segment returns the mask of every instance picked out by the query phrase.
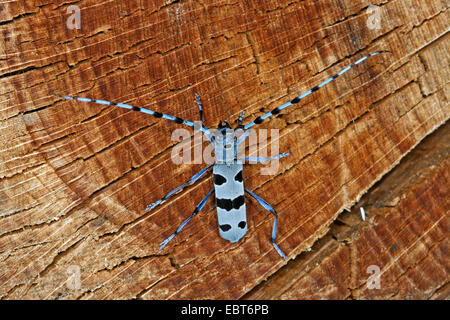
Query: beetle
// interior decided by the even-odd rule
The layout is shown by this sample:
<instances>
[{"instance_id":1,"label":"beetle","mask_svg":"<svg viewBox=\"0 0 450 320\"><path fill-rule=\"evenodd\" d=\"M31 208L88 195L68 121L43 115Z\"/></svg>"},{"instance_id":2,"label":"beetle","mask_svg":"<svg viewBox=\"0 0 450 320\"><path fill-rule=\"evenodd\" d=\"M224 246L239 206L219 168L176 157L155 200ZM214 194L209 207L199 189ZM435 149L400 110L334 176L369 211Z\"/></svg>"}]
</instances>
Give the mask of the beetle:
<instances>
[{"instance_id":1,"label":"beetle","mask_svg":"<svg viewBox=\"0 0 450 320\"><path fill-rule=\"evenodd\" d=\"M275 249L282 258L287 259L285 255L275 242L278 216L273 207L266 201L259 196L244 187L243 170L243 161L249 160L259 162L264 162L282 158L290 154L284 153L271 157L249 157L237 158L237 148L248 136L248 130L255 125L261 124L265 119L278 114L285 108L297 104L304 98L329 83L369 57L382 53L391 53L386 50L380 50L372 53L361 58L319 84L300 95L245 125L241 125L246 111L241 112L234 130L227 121L219 122L218 130L219 134L214 134L203 124L203 108L199 95L195 92L195 97L200 114L201 130L214 146L215 162L197 173L186 182L173 190L157 201L147 206L146 212L157 206L185 187L194 183L212 167L213 171L214 188L197 204L191 216L182 222L175 232L162 242L159 248L161 250L177 235L188 222L200 212L213 193L215 193L219 233L221 237L233 243L237 242L247 233L247 222L246 215L245 192L254 198L260 205L274 216L272 234L270 240ZM194 122L159 112L127 104L95 99L53 94L64 99L114 106L148 114L156 118L166 119L180 124L195 128ZM244 133L238 137L236 129L241 129Z\"/></svg>"}]
</instances>

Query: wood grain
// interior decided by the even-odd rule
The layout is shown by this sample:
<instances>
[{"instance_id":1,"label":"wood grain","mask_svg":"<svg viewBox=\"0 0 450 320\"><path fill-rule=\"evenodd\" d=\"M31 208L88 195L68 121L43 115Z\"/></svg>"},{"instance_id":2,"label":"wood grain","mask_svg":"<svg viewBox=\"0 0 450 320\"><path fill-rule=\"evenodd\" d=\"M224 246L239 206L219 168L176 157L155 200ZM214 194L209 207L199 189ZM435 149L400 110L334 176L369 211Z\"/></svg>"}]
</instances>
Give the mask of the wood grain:
<instances>
[{"instance_id":1,"label":"wood grain","mask_svg":"<svg viewBox=\"0 0 450 320\"><path fill-rule=\"evenodd\" d=\"M249 231L239 243L231 244L219 237L212 201L161 253L157 247L192 212L194 207L213 186L209 175L146 215L144 208L187 180L204 166L199 164L174 165L170 156L176 141L171 140L172 131L179 126L127 110L59 99L49 92L129 103L192 120L199 119L193 92L202 96L206 126L215 128L220 120L236 121L241 110L246 110L245 123L302 93L368 53L389 49L393 54L375 56L261 127L280 129L280 151L293 154L281 161L277 175L260 175L259 167L249 165L244 175L246 186L270 202L279 214L277 243L291 260L322 241L335 220L427 136L449 119L449 73L448 5L446 1L389 0L372 2L380 8L380 28L368 28L368 2L344 0L302 1L153 1L75 2L81 10L81 29L70 29L66 26L68 2L44 0L33 5L23 2L0 3L0 93L1 97L0 132L0 296L4 299L204 299L235 299L243 297L289 262L281 260L269 242L273 219L252 200L247 200ZM430 269L448 270L448 262L439 264L445 219L436 194L424 193L429 204L420 202L421 187L430 186L437 190L448 181L448 162L426 181L417 185L417 192L407 193L404 208L399 204L390 214L396 222L405 208L414 208L406 219L415 232L391 235L388 222L380 213L380 222L349 245L333 239L327 258L316 271L323 274L335 260L354 263L340 275L344 287L313 295L297 288L310 284L299 282L294 292L281 292L277 298L337 297L373 298L390 296L387 292L375 293L364 290L365 265L371 258L389 264L388 276L405 282L399 286L398 296L433 297L430 291L443 281L426 278L422 286L408 287L409 275L417 269L406 260L417 258ZM376 242L429 247L429 255L420 247L394 259L380 247L369 249L366 244ZM71 266L80 267L81 288L71 289L66 284ZM415 214L422 208L430 211L419 217ZM413 236L424 237L414 243Z\"/></svg>"},{"instance_id":2,"label":"wood grain","mask_svg":"<svg viewBox=\"0 0 450 320\"><path fill-rule=\"evenodd\" d=\"M348 212L343 213L333 222L328 233L312 246L311 251L302 253L272 276L245 295L244 299L448 299L450 292L448 284L450 280L448 259L449 253L448 214L450 207L448 196L449 192L449 175L450 127L448 123L428 137L401 161L399 165L365 194L361 200ZM379 289L367 282L372 273L366 272L370 266L377 266L379 270ZM361 206L366 213L366 221L362 221L360 210Z\"/></svg>"}]
</instances>

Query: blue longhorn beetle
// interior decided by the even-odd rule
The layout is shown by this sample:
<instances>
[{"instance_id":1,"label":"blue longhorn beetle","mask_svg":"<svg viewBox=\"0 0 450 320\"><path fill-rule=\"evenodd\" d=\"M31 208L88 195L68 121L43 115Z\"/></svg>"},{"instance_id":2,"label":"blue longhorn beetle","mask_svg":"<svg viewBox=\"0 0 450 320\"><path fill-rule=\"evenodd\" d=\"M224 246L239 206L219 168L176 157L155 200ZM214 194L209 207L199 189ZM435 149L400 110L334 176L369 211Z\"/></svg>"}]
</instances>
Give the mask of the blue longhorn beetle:
<instances>
[{"instance_id":1,"label":"blue longhorn beetle","mask_svg":"<svg viewBox=\"0 0 450 320\"><path fill-rule=\"evenodd\" d=\"M272 157L251 157L237 158L237 148L248 136L248 129L255 125L260 124L268 117L279 114L284 109L291 105L297 104L305 97L319 89L369 57L390 51L381 50L363 57L316 86L290 101L257 118L246 125L242 125L245 110L240 114L237 128L243 129L244 134L238 137L227 121L220 121L218 129L221 134L213 136L203 123L203 111L201 102L197 92L195 98L199 109L201 125L200 129L214 145L215 162L197 173L186 182L173 190L159 200L149 205L145 211L151 210L180 190L196 181L213 166L214 188L201 200L190 217L183 221L176 231L161 243L159 250L163 249L182 229L188 222L200 212L214 191L215 195L218 223L220 236L233 243L239 241L247 232L246 212L244 191L259 202L264 208L274 215L274 221L270 240L278 254L285 260L286 256L275 242L277 222L277 213L269 203L248 189L244 188L242 171L243 167L242 160L248 160L258 162L263 162L278 159L290 154L285 153ZM55 94L57 96L69 100L75 100L119 107L148 114L156 118L162 118L194 128L195 123L174 116L122 103L111 102L102 100Z\"/></svg>"}]
</instances>

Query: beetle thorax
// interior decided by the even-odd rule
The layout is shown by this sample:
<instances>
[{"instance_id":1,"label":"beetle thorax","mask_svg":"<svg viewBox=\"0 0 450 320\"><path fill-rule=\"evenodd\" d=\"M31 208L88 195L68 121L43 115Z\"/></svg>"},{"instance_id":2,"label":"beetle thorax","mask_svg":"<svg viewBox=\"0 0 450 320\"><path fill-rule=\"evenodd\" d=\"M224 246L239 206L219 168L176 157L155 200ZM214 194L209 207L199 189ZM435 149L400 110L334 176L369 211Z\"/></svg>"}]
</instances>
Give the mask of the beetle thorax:
<instances>
[{"instance_id":1,"label":"beetle thorax","mask_svg":"<svg viewBox=\"0 0 450 320\"><path fill-rule=\"evenodd\" d=\"M214 140L214 148L216 163L222 163L231 164L235 162L236 152L237 147L236 142L236 137L235 130L227 128L224 128L215 135Z\"/></svg>"}]
</instances>

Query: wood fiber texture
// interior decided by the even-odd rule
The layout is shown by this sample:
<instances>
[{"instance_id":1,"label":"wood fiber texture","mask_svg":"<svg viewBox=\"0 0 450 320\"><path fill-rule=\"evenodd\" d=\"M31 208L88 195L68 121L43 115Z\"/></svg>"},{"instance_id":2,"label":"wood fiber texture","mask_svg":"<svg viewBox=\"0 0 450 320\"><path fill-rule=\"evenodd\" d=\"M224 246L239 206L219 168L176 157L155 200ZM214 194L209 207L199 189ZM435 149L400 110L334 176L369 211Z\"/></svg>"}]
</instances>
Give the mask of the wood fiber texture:
<instances>
[{"instance_id":1,"label":"wood fiber texture","mask_svg":"<svg viewBox=\"0 0 450 320\"><path fill-rule=\"evenodd\" d=\"M449 263L448 258L448 124L438 130L446 139L435 138L427 150L438 161L417 165L412 180L400 175L385 187L384 180L352 211L343 215L378 181L427 136L449 119L449 3L444 0L399 0L211 1L48 1L8 1L0 4L0 281L1 299L205 299L272 298L283 299L328 298L448 298ZM244 124L299 95L360 58L378 50L391 50L392 54L377 55L351 69L342 76L259 127L279 129L279 151L292 153L281 161L276 175L260 175L260 166L250 165L244 169L245 186L271 203L279 214L277 243L289 258L284 262L269 243L273 219L253 200L247 199L248 234L240 241L232 244L219 237L214 205L211 199L204 208L162 252L157 248L191 212L213 186L210 173L147 214L143 209L189 179L205 164L173 164L170 154L177 142L171 139L172 131L181 126L143 114L103 105L62 100L50 92L128 103L191 120L199 119L193 93L198 92L202 99L206 126L215 128L220 120L236 121L241 110L246 110ZM381 272L381 289L369 290L366 285L368 265L379 265ZM68 29L72 3L80 9L81 29ZM367 206L368 221L357 221L359 206Z\"/></svg>"},{"instance_id":2,"label":"wood fiber texture","mask_svg":"<svg viewBox=\"0 0 450 320\"><path fill-rule=\"evenodd\" d=\"M448 195L450 138L450 125L446 124L431 135L402 160L400 164L377 184L348 212L341 214L332 224L329 233L312 246L310 252L303 253L267 280L249 292L244 299L442 299L448 299L450 294L449 279ZM377 289L372 282L367 285L367 280L373 273L367 271L370 266L379 266L379 285ZM365 210L366 220L362 221L360 210L361 206Z\"/></svg>"}]
</instances>

